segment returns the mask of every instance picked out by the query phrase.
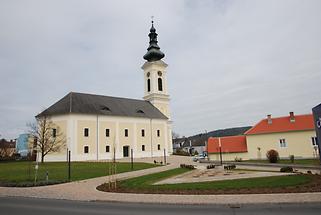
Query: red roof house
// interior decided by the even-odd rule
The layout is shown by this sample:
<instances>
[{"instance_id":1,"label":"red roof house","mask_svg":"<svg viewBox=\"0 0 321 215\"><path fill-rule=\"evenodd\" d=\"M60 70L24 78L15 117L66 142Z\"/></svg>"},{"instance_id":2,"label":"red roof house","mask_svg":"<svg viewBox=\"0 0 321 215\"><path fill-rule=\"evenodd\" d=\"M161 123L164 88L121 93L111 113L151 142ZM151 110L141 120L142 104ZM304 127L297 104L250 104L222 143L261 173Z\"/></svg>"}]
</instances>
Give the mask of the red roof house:
<instances>
[{"instance_id":1,"label":"red roof house","mask_svg":"<svg viewBox=\"0 0 321 215\"><path fill-rule=\"evenodd\" d=\"M220 151L220 147L219 141L221 144L221 149L223 153L232 153L247 152L246 136L228 136L226 137L210 137L208 140L207 149L208 153L219 153Z\"/></svg>"},{"instance_id":2,"label":"red roof house","mask_svg":"<svg viewBox=\"0 0 321 215\"><path fill-rule=\"evenodd\" d=\"M276 118L271 118L271 115L268 115L267 118L262 120L246 132L245 131L245 135L261 134L272 133L282 132L295 131L314 130L314 125L313 114L299 115L294 116L294 112L290 112L289 116L280 117Z\"/></svg>"}]
</instances>

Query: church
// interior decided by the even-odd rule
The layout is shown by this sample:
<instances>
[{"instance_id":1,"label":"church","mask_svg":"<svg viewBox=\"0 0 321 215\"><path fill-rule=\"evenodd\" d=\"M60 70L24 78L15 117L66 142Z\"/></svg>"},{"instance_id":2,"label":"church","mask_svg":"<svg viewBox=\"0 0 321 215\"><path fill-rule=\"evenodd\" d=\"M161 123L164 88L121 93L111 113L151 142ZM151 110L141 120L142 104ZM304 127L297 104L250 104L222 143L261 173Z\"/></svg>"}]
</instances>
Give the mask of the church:
<instances>
[{"instance_id":1,"label":"church","mask_svg":"<svg viewBox=\"0 0 321 215\"><path fill-rule=\"evenodd\" d=\"M143 100L132 99L90 94L71 92L35 117L38 118L44 116L50 117L56 127L53 130L59 129L65 137L66 141L66 148L58 152L51 153L45 156L45 161L66 161L67 149L71 151L71 160L76 161L112 159L115 155L116 159L130 157L132 152L133 158L156 157L163 156L164 154L168 155L172 153L172 129L169 104L170 99L168 91L167 78L167 73L166 69L168 65L162 60L165 56L158 45L156 30L152 20L152 24L149 34L149 46L146 53L143 57L146 61L142 67L144 78L144 93Z\"/></svg>"}]
</instances>

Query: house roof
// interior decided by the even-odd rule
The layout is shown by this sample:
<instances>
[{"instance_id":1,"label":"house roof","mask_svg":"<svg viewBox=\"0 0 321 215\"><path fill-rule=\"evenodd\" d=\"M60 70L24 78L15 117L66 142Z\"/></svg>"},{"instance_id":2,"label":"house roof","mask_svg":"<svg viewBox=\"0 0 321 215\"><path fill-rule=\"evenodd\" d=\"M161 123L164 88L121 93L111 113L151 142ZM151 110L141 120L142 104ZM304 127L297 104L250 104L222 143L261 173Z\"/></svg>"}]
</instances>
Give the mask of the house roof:
<instances>
[{"instance_id":1,"label":"house roof","mask_svg":"<svg viewBox=\"0 0 321 215\"><path fill-rule=\"evenodd\" d=\"M243 136L237 136L219 137L221 138L215 137L210 137L208 140L208 144L207 149L208 153L217 153L220 151L219 146L219 140L221 143L221 149L223 153L247 152L247 150L246 137L242 135Z\"/></svg>"},{"instance_id":2,"label":"house roof","mask_svg":"<svg viewBox=\"0 0 321 215\"><path fill-rule=\"evenodd\" d=\"M149 102L144 100L140 100L124 98L105 96L101 95L87 94L74 92L70 92L70 93L36 116L36 117L40 117L46 115L57 115L71 113L103 115L116 116L139 117L143 118L164 119L169 119L164 115L154 106Z\"/></svg>"},{"instance_id":3,"label":"house roof","mask_svg":"<svg viewBox=\"0 0 321 215\"><path fill-rule=\"evenodd\" d=\"M245 135L260 134L272 133L283 132L295 131L312 130L314 129L314 124L313 115L311 114L307 114L305 115L295 115L294 118L294 122L290 122L290 116L287 116L275 118L271 118L272 123L268 124L268 119L264 119L262 120L245 133Z\"/></svg>"},{"instance_id":4,"label":"house roof","mask_svg":"<svg viewBox=\"0 0 321 215\"><path fill-rule=\"evenodd\" d=\"M16 141L10 140L12 141L8 141L5 139L1 139L0 142L0 148L15 148L16 146Z\"/></svg>"}]
</instances>

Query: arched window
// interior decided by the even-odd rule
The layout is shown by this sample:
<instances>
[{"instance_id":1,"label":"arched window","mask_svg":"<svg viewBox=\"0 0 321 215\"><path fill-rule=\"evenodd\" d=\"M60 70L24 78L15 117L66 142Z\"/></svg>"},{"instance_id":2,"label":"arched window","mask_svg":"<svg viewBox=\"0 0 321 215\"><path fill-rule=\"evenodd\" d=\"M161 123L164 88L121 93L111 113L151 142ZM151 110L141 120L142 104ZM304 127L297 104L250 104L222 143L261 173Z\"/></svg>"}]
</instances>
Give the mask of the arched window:
<instances>
[{"instance_id":1,"label":"arched window","mask_svg":"<svg viewBox=\"0 0 321 215\"><path fill-rule=\"evenodd\" d=\"M150 84L150 79L148 79L147 82L147 89L149 93L150 91L150 87L151 89Z\"/></svg>"},{"instance_id":2,"label":"arched window","mask_svg":"<svg viewBox=\"0 0 321 215\"><path fill-rule=\"evenodd\" d=\"M158 78L158 90L161 91L163 90L162 83L162 79L160 78Z\"/></svg>"}]
</instances>

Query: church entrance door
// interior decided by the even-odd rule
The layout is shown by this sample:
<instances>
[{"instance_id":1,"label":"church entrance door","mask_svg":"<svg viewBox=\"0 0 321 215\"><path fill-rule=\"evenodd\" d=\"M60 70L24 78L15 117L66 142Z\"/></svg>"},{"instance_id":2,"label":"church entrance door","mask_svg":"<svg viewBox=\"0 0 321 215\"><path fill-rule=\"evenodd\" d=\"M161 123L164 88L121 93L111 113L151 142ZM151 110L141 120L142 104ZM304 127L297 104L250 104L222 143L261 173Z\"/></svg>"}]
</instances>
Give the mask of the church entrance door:
<instances>
[{"instance_id":1,"label":"church entrance door","mask_svg":"<svg viewBox=\"0 0 321 215\"><path fill-rule=\"evenodd\" d=\"M123 146L123 157L129 157L129 146Z\"/></svg>"}]
</instances>

